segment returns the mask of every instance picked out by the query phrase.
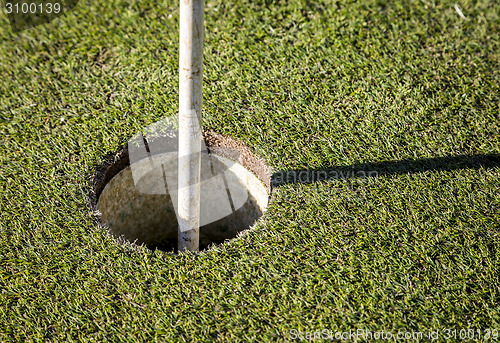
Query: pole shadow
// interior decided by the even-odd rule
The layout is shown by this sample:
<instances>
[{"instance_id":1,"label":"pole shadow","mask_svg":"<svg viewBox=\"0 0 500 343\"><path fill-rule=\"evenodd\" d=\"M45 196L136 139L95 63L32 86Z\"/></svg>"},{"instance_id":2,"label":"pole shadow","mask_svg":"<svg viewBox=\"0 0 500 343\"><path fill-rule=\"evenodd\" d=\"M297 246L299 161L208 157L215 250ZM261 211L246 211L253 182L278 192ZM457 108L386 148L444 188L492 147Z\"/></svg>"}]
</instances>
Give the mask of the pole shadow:
<instances>
[{"instance_id":1,"label":"pole shadow","mask_svg":"<svg viewBox=\"0 0 500 343\"><path fill-rule=\"evenodd\" d=\"M465 169L484 169L488 170L500 167L500 154L480 154L478 155L463 155L416 159L406 159L398 161L387 161L370 163L363 163L346 166L333 166L328 168L318 169L308 169L287 170L275 172L271 177L271 188L273 189L287 184L304 183L311 183L334 180L341 180L356 179L394 175L411 174L427 172L446 171Z\"/></svg>"}]
</instances>

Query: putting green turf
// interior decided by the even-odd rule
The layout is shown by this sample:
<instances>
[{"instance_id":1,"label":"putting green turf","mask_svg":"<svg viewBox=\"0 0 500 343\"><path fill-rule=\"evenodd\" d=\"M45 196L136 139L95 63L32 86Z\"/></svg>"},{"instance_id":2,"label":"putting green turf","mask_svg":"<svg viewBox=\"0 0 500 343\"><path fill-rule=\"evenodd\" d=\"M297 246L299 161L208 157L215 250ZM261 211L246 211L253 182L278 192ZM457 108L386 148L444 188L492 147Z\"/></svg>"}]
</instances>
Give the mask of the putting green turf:
<instances>
[{"instance_id":1,"label":"putting green turf","mask_svg":"<svg viewBox=\"0 0 500 343\"><path fill-rule=\"evenodd\" d=\"M446 329L500 329L500 198L499 49L500 5L494 1L462 1L458 4L468 20L463 20L448 1L216 1L206 0L204 128L242 139L276 171L346 167L365 163L488 154L489 166L428 165L425 172L382 173L379 177L286 185L276 188L268 210L247 235L198 254L171 255L118 243L98 224L88 205L91 178L99 165L139 130L177 111L178 3L145 1L80 2L72 12L44 26L13 34L4 15L0 19L0 166L0 340L87 340L91 341L152 340L287 341L294 337L291 331L347 330L438 331L442 340Z\"/></svg>"}]
</instances>

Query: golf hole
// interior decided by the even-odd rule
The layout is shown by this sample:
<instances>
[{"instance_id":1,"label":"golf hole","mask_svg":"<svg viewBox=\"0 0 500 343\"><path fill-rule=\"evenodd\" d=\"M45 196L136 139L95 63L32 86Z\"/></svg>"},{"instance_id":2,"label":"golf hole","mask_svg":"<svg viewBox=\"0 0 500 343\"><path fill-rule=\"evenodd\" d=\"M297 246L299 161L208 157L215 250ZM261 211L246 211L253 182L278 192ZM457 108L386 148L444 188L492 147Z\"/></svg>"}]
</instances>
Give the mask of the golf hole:
<instances>
[{"instance_id":1,"label":"golf hole","mask_svg":"<svg viewBox=\"0 0 500 343\"><path fill-rule=\"evenodd\" d=\"M123 149L115 159L101 170L95 182L96 206L101 215L101 220L115 238L139 245L144 244L147 248L177 253L178 227L176 212L176 204L177 154L166 153L153 155L130 165L128 149ZM215 134L203 133L209 152L202 160L200 186L202 195L200 233L199 237L200 251L238 236L240 232L248 230L265 211L269 200L269 170L262 160L257 158L240 142L233 139ZM236 156L227 156L226 151L237 151Z\"/></svg>"}]
</instances>

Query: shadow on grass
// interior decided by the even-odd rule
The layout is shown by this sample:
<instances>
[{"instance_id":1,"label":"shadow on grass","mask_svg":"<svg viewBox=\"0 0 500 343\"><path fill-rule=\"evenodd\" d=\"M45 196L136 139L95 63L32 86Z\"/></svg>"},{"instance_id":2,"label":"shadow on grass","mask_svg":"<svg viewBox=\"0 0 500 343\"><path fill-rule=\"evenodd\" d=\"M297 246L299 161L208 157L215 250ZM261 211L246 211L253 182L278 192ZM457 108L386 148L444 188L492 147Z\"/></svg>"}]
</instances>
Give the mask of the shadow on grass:
<instances>
[{"instance_id":1,"label":"shadow on grass","mask_svg":"<svg viewBox=\"0 0 500 343\"><path fill-rule=\"evenodd\" d=\"M492 169L500 167L500 154L482 154L480 155L464 155L417 159L407 159L399 161L388 161L372 163L365 163L346 166L334 166L329 168L317 169L301 169L275 172L271 177L271 187L273 188L295 183L309 183L334 180L343 180L406 174L441 171L448 171L462 169Z\"/></svg>"}]
</instances>

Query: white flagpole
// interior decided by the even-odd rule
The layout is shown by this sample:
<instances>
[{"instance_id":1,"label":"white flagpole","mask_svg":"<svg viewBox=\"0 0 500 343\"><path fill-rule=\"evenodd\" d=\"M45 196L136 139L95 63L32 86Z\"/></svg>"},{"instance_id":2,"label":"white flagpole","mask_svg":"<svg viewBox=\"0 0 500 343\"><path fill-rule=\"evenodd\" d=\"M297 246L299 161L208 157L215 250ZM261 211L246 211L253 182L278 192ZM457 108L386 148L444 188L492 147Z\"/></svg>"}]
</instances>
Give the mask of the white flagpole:
<instances>
[{"instance_id":1,"label":"white flagpole","mask_svg":"<svg viewBox=\"0 0 500 343\"><path fill-rule=\"evenodd\" d=\"M179 252L190 250L197 251L199 247L200 201L201 136L201 124L203 65L204 0L180 0L180 47L179 70L179 129L178 182L178 220L179 224L178 237L178 246Z\"/></svg>"}]
</instances>

